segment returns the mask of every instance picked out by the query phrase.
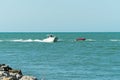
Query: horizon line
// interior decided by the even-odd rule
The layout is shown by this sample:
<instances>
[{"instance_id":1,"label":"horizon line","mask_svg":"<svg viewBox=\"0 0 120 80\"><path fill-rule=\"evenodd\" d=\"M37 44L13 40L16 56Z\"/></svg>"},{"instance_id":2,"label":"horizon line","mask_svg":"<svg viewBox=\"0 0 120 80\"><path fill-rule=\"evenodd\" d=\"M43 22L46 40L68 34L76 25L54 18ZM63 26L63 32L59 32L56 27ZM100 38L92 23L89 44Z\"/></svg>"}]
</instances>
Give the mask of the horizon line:
<instances>
[{"instance_id":1,"label":"horizon line","mask_svg":"<svg viewBox=\"0 0 120 80\"><path fill-rule=\"evenodd\" d=\"M4 31L0 32L1 33L63 33L61 32L68 33L79 33L76 31L65 31L67 32L63 31ZM94 33L95 31L81 31L78 32L80 32L83 33L85 32L86 34L86 32L90 33ZM96 30L96 34L97 32L104 33L106 32L105 31L103 32L104 31L97 31ZM109 31L109 32L107 30L106 33L107 31L109 33L110 32L116 32L114 31Z\"/></svg>"}]
</instances>

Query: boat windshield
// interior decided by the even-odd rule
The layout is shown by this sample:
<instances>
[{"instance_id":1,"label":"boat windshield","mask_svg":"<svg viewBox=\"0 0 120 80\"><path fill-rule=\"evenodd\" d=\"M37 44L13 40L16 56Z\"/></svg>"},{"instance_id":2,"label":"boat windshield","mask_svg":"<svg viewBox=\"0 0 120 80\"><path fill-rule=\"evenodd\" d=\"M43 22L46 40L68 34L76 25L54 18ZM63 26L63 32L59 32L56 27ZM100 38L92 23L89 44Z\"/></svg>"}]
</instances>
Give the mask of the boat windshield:
<instances>
[{"instance_id":1,"label":"boat windshield","mask_svg":"<svg viewBox=\"0 0 120 80\"><path fill-rule=\"evenodd\" d=\"M55 37L52 35L48 35L48 37Z\"/></svg>"}]
</instances>

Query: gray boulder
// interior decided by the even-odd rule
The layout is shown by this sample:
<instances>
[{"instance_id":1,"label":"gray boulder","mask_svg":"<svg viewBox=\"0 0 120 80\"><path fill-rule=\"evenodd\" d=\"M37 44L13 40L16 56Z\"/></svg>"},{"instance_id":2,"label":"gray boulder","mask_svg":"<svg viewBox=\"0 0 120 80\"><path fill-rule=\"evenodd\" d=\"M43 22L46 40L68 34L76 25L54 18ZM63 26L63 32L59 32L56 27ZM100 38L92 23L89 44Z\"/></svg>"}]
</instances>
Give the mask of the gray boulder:
<instances>
[{"instance_id":1,"label":"gray boulder","mask_svg":"<svg viewBox=\"0 0 120 80\"><path fill-rule=\"evenodd\" d=\"M21 70L17 70L13 69L7 65L5 64L0 64L0 80L37 80L37 78L32 76L27 76L23 75Z\"/></svg>"},{"instance_id":2,"label":"gray boulder","mask_svg":"<svg viewBox=\"0 0 120 80\"><path fill-rule=\"evenodd\" d=\"M23 77L19 80L36 80L38 79L32 76L21 76Z\"/></svg>"}]
</instances>

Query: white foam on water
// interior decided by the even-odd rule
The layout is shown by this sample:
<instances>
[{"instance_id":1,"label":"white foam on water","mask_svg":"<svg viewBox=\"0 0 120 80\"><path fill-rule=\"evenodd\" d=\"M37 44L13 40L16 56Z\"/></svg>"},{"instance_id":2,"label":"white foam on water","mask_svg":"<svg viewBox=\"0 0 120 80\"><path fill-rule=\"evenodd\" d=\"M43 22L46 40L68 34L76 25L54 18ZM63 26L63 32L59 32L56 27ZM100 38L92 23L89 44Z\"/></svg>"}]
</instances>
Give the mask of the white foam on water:
<instances>
[{"instance_id":1,"label":"white foam on water","mask_svg":"<svg viewBox=\"0 0 120 80\"><path fill-rule=\"evenodd\" d=\"M35 39L35 40L32 41L36 42L45 42L43 40Z\"/></svg>"},{"instance_id":2,"label":"white foam on water","mask_svg":"<svg viewBox=\"0 0 120 80\"><path fill-rule=\"evenodd\" d=\"M110 39L110 41L117 42L119 42L120 40L120 39Z\"/></svg>"},{"instance_id":3,"label":"white foam on water","mask_svg":"<svg viewBox=\"0 0 120 80\"><path fill-rule=\"evenodd\" d=\"M0 42L3 42L3 40L0 40Z\"/></svg>"},{"instance_id":4,"label":"white foam on water","mask_svg":"<svg viewBox=\"0 0 120 80\"><path fill-rule=\"evenodd\" d=\"M84 41L92 41L90 42L95 41L97 40L92 39L87 39Z\"/></svg>"},{"instance_id":5,"label":"white foam on water","mask_svg":"<svg viewBox=\"0 0 120 80\"><path fill-rule=\"evenodd\" d=\"M43 40L37 39L32 40L34 39L16 39L14 40L10 40L8 41L15 42L45 42Z\"/></svg>"},{"instance_id":6,"label":"white foam on water","mask_svg":"<svg viewBox=\"0 0 120 80\"><path fill-rule=\"evenodd\" d=\"M25 39L27 40L21 39L17 39L15 40L11 40L9 41L16 42L33 42L35 40L29 39Z\"/></svg>"}]
</instances>

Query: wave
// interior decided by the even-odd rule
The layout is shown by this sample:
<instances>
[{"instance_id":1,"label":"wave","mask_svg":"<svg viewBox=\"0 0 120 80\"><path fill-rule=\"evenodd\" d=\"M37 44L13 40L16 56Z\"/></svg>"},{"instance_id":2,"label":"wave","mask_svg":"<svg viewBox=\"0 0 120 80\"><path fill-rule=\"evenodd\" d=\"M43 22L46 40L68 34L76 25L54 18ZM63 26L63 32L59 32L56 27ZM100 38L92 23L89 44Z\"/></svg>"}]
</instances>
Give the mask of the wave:
<instances>
[{"instance_id":1,"label":"wave","mask_svg":"<svg viewBox=\"0 0 120 80\"><path fill-rule=\"evenodd\" d=\"M120 40L120 39L110 39L110 41L117 42L119 42Z\"/></svg>"},{"instance_id":2,"label":"wave","mask_svg":"<svg viewBox=\"0 0 120 80\"><path fill-rule=\"evenodd\" d=\"M84 41L92 41L90 42L94 41L93 42L97 40L91 39L87 39Z\"/></svg>"},{"instance_id":3,"label":"wave","mask_svg":"<svg viewBox=\"0 0 120 80\"><path fill-rule=\"evenodd\" d=\"M3 40L0 40L0 42L3 42Z\"/></svg>"},{"instance_id":4,"label":"wave","mask_svg":"<svg viewBox=\"0 0 120 80\"><path fill-rule=\"evenodd\" d=\"M42 40L36 39L35 40L29 39L23 40L25 39L17 39L15 40L11 40L9 41L16 42L44 42Z\"/></svg>"}]
</instances>

